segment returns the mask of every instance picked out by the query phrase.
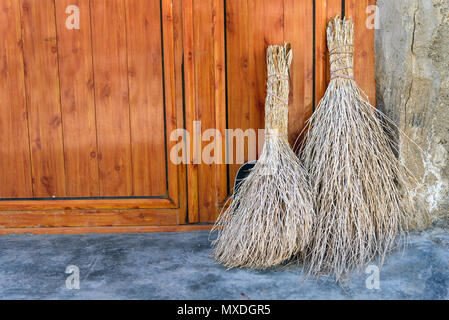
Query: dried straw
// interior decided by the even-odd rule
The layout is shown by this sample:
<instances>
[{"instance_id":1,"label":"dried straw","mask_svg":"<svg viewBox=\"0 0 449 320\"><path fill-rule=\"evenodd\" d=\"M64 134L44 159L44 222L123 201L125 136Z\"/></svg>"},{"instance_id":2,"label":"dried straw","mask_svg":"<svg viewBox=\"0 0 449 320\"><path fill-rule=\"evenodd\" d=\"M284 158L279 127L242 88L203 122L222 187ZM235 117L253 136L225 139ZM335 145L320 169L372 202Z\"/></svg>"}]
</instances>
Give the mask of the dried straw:
<instances>
[{"instance_id":1,"label":"dried straw","mask_svg":"<svg viewBox=\"0 0 449 320\"><path fill-rule=\"evenodd\" d=\"M237 192L232 196L230 205L220 214L213 231L218 231L218 238L213 242L214 248L214 258L227 267L247 267L261 269L275 266L291 258L305 248L309 241L313 212L312 197L304 169L289 144L287 139L288 119L289 69L292 57L291 47L287 44L283 46L270 46L267 51L267 67L268 73L267 94L265 106L265 121L266 131L264 148L259 159L247 178L243 180Z\"/></svg>"},{"instance_id":2,"label":"dried straw","mask_svg":"<svg viewBox=\"0 0 449 320\"><path fill-rule=\"evenodd\" d=\"M399 185L407 186L409 182L409 174L406 169L398 160L393 152L394 146L388 134L388 127L382 117L363 95L353 78L353 22L349 19L341 20L338 16L328 24L327 35L331 67L331 80L323 98L309 121L309 129L302 150L302 159L308 171L316 201L313 235L308 251L307 270L314 275L329 273L334 276L337 281L344 280L350 271L364 266L379 254L381 265L386 253L393 247L396 237L403 227L407 227L409 220L403 205Z\"/></svg>"}]
</instances>

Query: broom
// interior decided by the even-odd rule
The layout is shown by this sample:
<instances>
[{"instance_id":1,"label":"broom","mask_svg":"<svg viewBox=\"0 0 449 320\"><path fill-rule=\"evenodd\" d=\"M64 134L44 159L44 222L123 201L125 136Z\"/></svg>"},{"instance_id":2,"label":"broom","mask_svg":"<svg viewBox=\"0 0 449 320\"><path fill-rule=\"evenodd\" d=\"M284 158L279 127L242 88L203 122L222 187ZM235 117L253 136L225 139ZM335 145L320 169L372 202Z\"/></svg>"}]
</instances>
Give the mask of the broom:
<instances>
[{"instance_id":1,"label":"broom","mask_svg":"<svg viewBox=\"0 0 449 320\"><path fill-rule=\"evenodd\" d=\"M382 264L386 253L393 247L396 236L409 221L401 201L401 194L398 184L406 186L408 173L406 169L395 156L392 140L388 135L388 129L381 115L366 99L354 80L353 73L353 24L350 18L341 20L338 16L329 23L327 30L328 48L330 55L331 81L315 112L309 120L305 143L302 147L302 159L308 171L316 201L316 210L311 242L308 250L307 269L312 274L331 273L337 281L343 280L351 270L362 267L378 255Z\"/></svg>"},{"instance_id":2,"label":"broom","mask_svg":"<svg viewBox=\"0 0 449 320\"><path fill-rule=\"evenodd\" d=\"M269 46L267 50L267 69L268 73L267 92L265 107L265 143L259 159L249 174L236 189L229 205L221 213L212 231L218 231L217 239L213 241L215 259L227 267L247 267L259 269L263 269L275 266L291 258L305 248L309 241L310 229L312 225L313 209L312 197L304 169L288 143L288 116L289 72L292 56L290 45L286 44L282 46Z\"/></svg>"}]
</instances>

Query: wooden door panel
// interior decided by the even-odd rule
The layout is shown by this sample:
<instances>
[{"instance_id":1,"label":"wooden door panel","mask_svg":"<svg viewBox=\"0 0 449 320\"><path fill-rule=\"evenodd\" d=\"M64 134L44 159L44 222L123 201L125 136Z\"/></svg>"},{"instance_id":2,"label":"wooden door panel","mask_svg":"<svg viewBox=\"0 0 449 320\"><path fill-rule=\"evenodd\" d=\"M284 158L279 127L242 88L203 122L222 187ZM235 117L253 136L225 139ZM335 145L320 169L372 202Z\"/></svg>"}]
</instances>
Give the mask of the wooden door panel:
<instances>
[{"instance_id":1,"label":"wooden door panel","mask_svg":"<svg viewBox=\"0 0 449 320\"><path fill-rule=\"evenodd\" d=\"M225 143L226 115L226 87L224 17L224 2L220 0L194 1L190 0L183 2L183 34L186 119L186 128L192 137L195 135L193 121L200 122L201 132L206 134L198 144L192 141L190 163L188 167L188 176L189 222L212 222L216 220L217 212L228 195L227 167L224 161L226 155L223 148L219 154L217 150L209 152L207 146L216 141L220 141L223 147ZM204 162L205 158L210 156L212 163ZM217 130L219 134L213 133L209 130Z\"/></svg>"},{"instance_id":2,"label":"wooden door panel","mask_svg":"<svg viewBox=\"0 0 449 320\"><path fill-rule=\"evenodd\" d=\"M245 132L250 127L250 109L249 104L250 94L249 85L250 87L249 77L249 57L250 53L249 49L248 20L248 5L247 1L230 0L226 4L226 33L227 45L226 49L227 53L227 88L228 110L228 127L232 129L239 128ZM229 166L229 175L232 181L241 165L237 163L234 155L232 162ZM246 144L244 155L243 162L249 162L248 147ZM236 155L236 146L234 142L233 147L232 154ZM233 111L238 109L239 112Z\"/></svg>"},{"instance_id":3,"label":"wooden door panel","mask_svg":"<svg viewBox=\"0 0 449 320\"><path fill-rule=\"evenodd\" d=\"M170 139L171 132L179 128L184 128L184 114L182 100L183 96L182 77L182 69L179 59L180 53L175 53L175 48L182 46L179 42L183 41L178 28L181 17L181 10L179 8L182 2L179 0L161 0L161 15L163 58L165 104L166 144L166 154L168 159L168 154L177 143ZM187 210L186 205L187 200L186 195L186 188L185 165L177 165L167 159L167 178L168 198L172 206L179 208L178 213L180 221L182 215L182 223L186 223ZM176 86L177 82L182 85Z\"/></svg>"},{"instance_id":4,"label":"wooden door panel","mask_svg":"<svg viewBox=\"0 0 449 320\"><path fill-rule=\"evenodd\" d=\"M182 110L175 103L175 95L174 40L173 20L181 18L173 15L173 0L123 0L105 1L73 0L22 1L3 4L1 32L2 39L0 55L8 82L1 82L0 91L2 113L0 119L2 134L0 139L7 138L1 148L1 176L5 184L5 190L0 190L0 214L4 219L13 210L24 213L28 210L71 210L118 209L143 212L162 209L168 221L184 221L179 217L185 214L184 200L185 180L179 180L184 169L169 162L166 154L174 144L167 133L183 125ZM80 28L67 29L68 6L79 8ZM180 9L180 1L175 5ZM182 95L182 88L177 92Z\"/></svg>"},{"instance_id":5,"label":"wooden door panel","mask_svg":"<svg viewBox=\"0 0 449 320\"><path fill-rule=\"evenodd\" d=\"M194 41L195 69L195 97L197 112L197 121L201 121L201 130L203 132L209 129L216 128L215 123L215 116L216 108L215 104L214 87L215 76L214 73L214 46L213 27L214 23L213 19L212 10L213 0L207 0L205 1L194 1L193 12ZM198 201L200 221L205 222L212 221L216 218L210 214L214 211L209 209L216 207L217 197L216 191L217 187L216 172L216 164L207 164L203 162L199 167L198 174ZM202 151L207 144L211 141L202 141L201 146ZM202 157L202 153L198 157Z\"/></svg>"},{"instance_id":6,"label":"wooden door panel","mask_svg":"<svg viewBox=\"0 0 449 320\"><path fill-rule=\"evenodd\" d=\"M269 44L282 44L284 40L284 0L278 0L268 1L260 0L248 0L248 40L250 53L249 60L250 94L249 98L250 118L250 128L255 129L264 128L264 123L267 73L266 70L266 50ZM257 154L260 154L263 144L257 144Z\"/></svg>"},{"instance_id":7,"label":"wooden door panel","mask_svg":"<svg viewBox=\"0 0 449 320\"><path fill-rule=\"evenodd\" d=\"M66 197L99 197L99 174L97 156L97 142L94 79L92 60L92 43L91 34L89 0L57 0L56 5L56 17L58 41L59 75L60 81L61 101L64 147L65 170L66 178ZM67 14L65 14L66 8L73 5L78 6L80 13L80 24L79 29L67 29L66 24Z\"/></svg>"},{"instance_id":8,"label":"wooden door panel","mask_svg":"<svg viewBox=\"0 0 449 320\"><path fill-rule=\"evenodd\" d=\"M293 0L285 0L284 7L284 41L288 41L292 47L293 57L291 67L291 81L289 103L289 142L293 147L297 142L298 136L302 133L307 121L312 114L314 109L313 102L313 69L314 65L313 60L313 32L310 31L311 27L302 27L305 26L313 26L313 18L314 0L308 0L299 1Z\"/></svg>"},{"instance_id":9,"label":"wooden door panel","mask_svg":"<svg viewBox=\"0 0 449 320\"><path fill-rule=\"evenodd\" d=\"M58 70L58 50L56 33L54 1L50 0L35 1L31 0L21 0L21 7L25 76L26 96L31 153L33 192L34 197L66 197L63 143Z\"/></svg>"},{"instance_id":10,"label":"wooden door panel","mask_svg":"<svg viewBox=\"0 0 449 320\"><path fill-rule=\"evenodd\" d=\"M215 115L215 127L220 134L215 138L221 146L226 146L227 111L226 100L226 75L225 20L225 1L221 0L214 0L212 9L213 15L213 27L214 61L214 100L216 108ZM229 191L228 186L228 167L226 163L226 152L224 151L215 155L216 159L220 161L216 167L215 178L217 182L216 187L217 204L220 208L226 202ZM211 221L216 221L213 216Z\"/></svg>"},{"instance_id":11,"label":"wooden door panel","mask_svg":"<svg viewBox=\"0 0 449 320\"><path fill-rule=\"evenodd\" d=\"M195 88L195 60L194 49L193 0L183 0L181 13L182 17L182 44L183 58L182 62L185 115L186 122L185 127L188 133L193 133L193 121L197 119L196 99ZM188 185L187 189L188 205L188 221L191 223L199 222L198 183L198 160L195 151L196 147L193 142L189 146L189 163L187 167L187 181Z\"/></svg>"},{"instance_id":12,"label":"wooden door panel","mask_svg":"<svg viewBox=\"0 0 449 320\"><path fill-rule=\"evenodd\" d=\"M133 192L132 177L132 169L129 104L126 35L124 0L114 1L91 1L93 54L93 61L95 77L95 89L97 132L99 155L99 182L100 196L104 197L125 196L132 196Z\"/></svg>"},{"instance_id":13,"label":"wooden door panel","mask_svg":"<svg viewBox=\"0 0 449 320\"><path fill-rule=\"evenodd\" d=\"M167 195L167 189L165 139L164 100L161 29L161 9L159 0L126 0L127 46L130 106L131 138L132 157L133 195L138 196L150 195L155 196Z\"/></svg>"},{"instance_id":14,"label":"wooden door panel","mask_svg":"<svg viewBox=\"0 0 449 320\"><path fill-rule=\"evenodd\" d=\"M31 179L31 165L28 134L28 128L25 93L23 60L21 43L20 1L2 1L0 5L0 81L0 101L1 105L0 120L0 168L2 168L0 176L0 198L33 197Z\"/></svg>"},{"instance_id":15,"label":"wooden door panel","mask_svg":"<svg viewBox=\"0 0 449 320\"><path fill-rule=\"evenodd\" d=\"M175 225L179 224L178 216L174 214L172 209L138 209L128 210L130 209L118 210L85 209L83 210L55 210L49 211L44 214L40 211L36 210L10 211L2 211L0 214L0 235L2 228L26 228L30 227L37 228L55 227L59 228L64 227L100 227L109 226L113 227L122 226L160 226Z\"/></svg>"}]
</instances>

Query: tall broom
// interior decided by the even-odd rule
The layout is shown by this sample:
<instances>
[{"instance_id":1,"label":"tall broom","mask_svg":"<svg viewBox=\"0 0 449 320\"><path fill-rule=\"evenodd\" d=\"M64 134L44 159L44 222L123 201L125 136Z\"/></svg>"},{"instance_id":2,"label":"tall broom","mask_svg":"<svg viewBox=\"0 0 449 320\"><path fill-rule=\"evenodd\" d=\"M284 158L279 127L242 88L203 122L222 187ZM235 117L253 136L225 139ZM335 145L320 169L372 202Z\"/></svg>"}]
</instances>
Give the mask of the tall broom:
<instances>
[{"instance_id":1,"label":"tall broom","mask_svg":"<svg viewBox=\"0 0 449 320\"><path fill-rule=\"evenodd\" d=\"M407 185L408 175L406 168L397 160L393 151L393 144L386 132L385 119L363 96L353 77L353 22L349 19L341 20L338 16L329 23L327 31L328 47L330 55L331 81L324 96L309 121L309 129L302 150L302 158L309 173L313 191L316 199L316 215L307 259L309 272L313 274L331 273L337 281L344 280L351 270L365 265L379 254L381 265L386 252L392 248L396 236L407 223L408 218L401 202L401 192L397 184Z\"/></svg>"},{"instance_id":2,"label":"tall broom","mask_svg":"<svg viewBox=\"0 0 449 320\"><path fill-rule=\"evenodd\" d=\"M313 210L312 197L304 169L288 143L288 116L289 72L292 56L290 45L286 44L282 46L269 46L267 50L267 69L268 73L267 94L265 105L265 143L259 159L246 179L245 178L231 199L231 203L220 215L212 231L218 231L218 238L213 242L215 259L227 267L247 267L261 269L272 267L284 262L304 249L308 243L312 224Z\"/></svg>"}]
</instances>

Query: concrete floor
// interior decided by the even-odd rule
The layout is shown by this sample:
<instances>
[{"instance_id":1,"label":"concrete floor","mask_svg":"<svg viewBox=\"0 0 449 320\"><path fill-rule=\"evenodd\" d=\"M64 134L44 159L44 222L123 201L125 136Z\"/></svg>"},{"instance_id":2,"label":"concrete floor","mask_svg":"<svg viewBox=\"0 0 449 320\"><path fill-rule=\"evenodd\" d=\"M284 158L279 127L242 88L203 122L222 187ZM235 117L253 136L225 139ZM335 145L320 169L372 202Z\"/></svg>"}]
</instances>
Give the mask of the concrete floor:
<instances>
[{"instance_id":1,"label":"concrete floor","mask_svg":"<svg viewBox=\"0 0 449 320\"><path fill-rule=\"evenodd\" d=\"M364 273L354 275L351 281L341 287L326 279L303 279L299 266L293 266L279 270L260 272L240 269L226 270L212 259L208 232L130 234L50 235L14 235L0 236L0 299L7 299L449 299L449 230L435 229L411 235L405 250L397 251L390 255L380 273L380 290L366 288L365 281L368 276ZM77 265L80 271L80 290L66 289L66 268L70 265Z\"/></svg>"}]
</instances>

